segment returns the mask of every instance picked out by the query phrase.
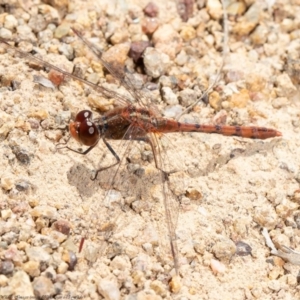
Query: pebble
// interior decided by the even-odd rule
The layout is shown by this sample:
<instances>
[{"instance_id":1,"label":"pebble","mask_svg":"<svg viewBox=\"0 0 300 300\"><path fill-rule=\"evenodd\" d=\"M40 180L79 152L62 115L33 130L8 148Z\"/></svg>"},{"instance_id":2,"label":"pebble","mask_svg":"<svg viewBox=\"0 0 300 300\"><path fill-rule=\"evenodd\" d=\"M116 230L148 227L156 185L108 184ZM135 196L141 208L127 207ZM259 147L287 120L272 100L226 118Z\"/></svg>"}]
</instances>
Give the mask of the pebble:
<instances>
[{"instance_id":1,"label":"pebble","mask_svg":"<svg viewBox=\"0 0 300 300\"><path fill-rule=\"evenodd\" d=\"M242 89L239 93L235 93L233 94L226 100L230 102L229 103L230 107L235 108L242 108L246 107L248 102L252 99L250 99L249 91L245 89Z\"/></svg>"},{"instance_id":2,"label":"pebble","mask_svg":"<svg viewBox=\"0 0 300 300\"><path fill-rule=\"evenodd\" d=\"M274 256L273 258L273 262L275 266L283 267L285 263L285 261L281 258L277 256Z\"/></svg>"},{"instance_id":3,"label":"pebble","mask_svg":"<svg viewBox=\"0 0 300 300\"><path fill-rule=\"evenodd\" d=\"M187 42L195 38L196 36L196 30L191 26L187 25L183 27L180 33L180 35L184 42Z\"/></svg>"},{"instance_id":4,"label":"pebble","mask_svg":"<svg viewBox=\"0 0 300 300\"><path fill-rule=\"evenodd\" d=\"M159 78L159 82L162 87L170 87L172 89L176 87L177 83L177 78L174 76L166 76L164 75Z\"/></svg>"},{"instance_id":5,"label":"pebble","mask_svg":"<svg viewBox=\"0 0 300 300\"><path fill-rule=\"evenodd\" d=\"M38 38L41 44L47 43L51 42L51 41L53 38L53 31L47 28L46 29L38 33ZM23 47L22 50L24 51ZM30 44L31 46L33 45L31 44ZM26 52L28 52L27 50Z\"/></svg>"},{"instance_id":6,"label":"pebble","mask_svg":"<svg viewBox=\"0 0 300 300\"><path fill-rule=\"evenodd\" d=\"M194 1L188 0L182 0L177 2L177 10L179 15L183 22L187 22L188 21L192 22L192 21L197 18L191 18L193 17L194 9ZM199 9L204 7L204 5L203 1L199 1L198 0L197 5Z\"/></svg>"},{"instance_id":7,"label":"pebble","mask_svg":"<svg viewBox=\"0 0 300 300\"><path fill-rule=\"evenodd\" d=\"M251 41L256 45L261 45L265 43L268 37L268 32L269 32L268 28L264 25L260 25L258 26L257 26L253 33L250 36Z\"/></svg>"},{"instance_id":8,"label":"pebble","mask_svg":"<svg viewBox=\"0 0 300 300\"><path fill-rule=\"evenodd\" d=\"M258 223L260 226L265 227L269 230L273 229L276 226L277 222L277 215L275 211L274 212L274 208L268 205L264 205L266 206L257 206L253 215L253 217L254 221Z\"/></svg>"},{"instance_id":9,"label":"pebble","mask_svg":"<svg viewBox=\"0 0 300 300\"><path fill-rule=\"evenodd\" d=\"M34 109L32 110L27 113L27 117L30 118L35 118L41 120L45 120L45 119L49 118L49 115L47 111L45 110L36 110Z\"/></svg>"},{"instance_id":10,"label":"pebble","mask_svg":"<svg viewBox=\"0 0 300 300\"><path fill-rule=\"evenodd\" d=\"M30 299L36 299L33 297L35 297L32 285L31 284L29 275L26 272L22 271L17 271L10 280L9 282L9 286L12 287L14 295L21 295L25 298L26 297Z\"/></svg>"},{"instance_id":11,"label":"pebble","mask_svg":"<svg viewBox=\"0 0 300 300\"><path fill-rule=\"evenodd\" d=\"M57 268L57 273L60 274L64 274L68 271L69 267L69 266L66 262L62 262Z\"/></svg>"},{"instance_id":12,"label":"pebble","mask_svg":"<svg viewBox=\"0 0 300 300\"><path fill-rule=\"evenodd\" d=\"M157 18L149 18L147 17L143 19L142 24L142 29L144 33L148 35L152 35L157 29L159 25L159 22Z\"/></svg>"},{"instance_id":13,"label":"pebble","mask_svg":"<svg viewBox=\"0 0 300 300\"><path fill-rule=\"evenodd\" d=\"M288 274L284 275L286 277L286 281L289 286L292 287L296 287L298 284L297 277L292 274Z\"/></svg>"},{"instance_id":14,"label":"pebble","mask_svg":"<svg viewBox=\"0 0 300 300\"><path fill-rule=\"evenodd\" d=\"M169 283L170 290L175 294L179 293L182 287L182 284L180 280L180 277L176 275L175 277L174 275Z\"/></svg>"},{"instance_id":15,"label":"pebble","mask_svg":"<svg viewBox=\"0 0 300 300\"><path fill-rule=\"evenodd\" d=\"M3 209L5 210L1 210L1 218L4 220L6 220L12 216L12 213L11 209Z\"/></svg>"},{"instance_id":16,"label":"pebble","mask_svg":"<svg viewBox=\"0 0 300 300\"><path fill-rule=\"evenodd\" d=\"M132 259L137 256L139 252L139 248L135 246L131 245L129 245L125 250L126 255L131 259Z\"/></svg>"},{"instance_id":17,"label":"pebble","mask_svg":"<svg viewBox=\"0 0 300 300\"><path fill-rule=\"evenodd\" d=\"M46 247L46 246L52 249L57 249L59 246L60 245L58 241L52 237L50 236L46 236L42 234L35 234L37 235L33 238L32 239L32 244L35 246L42 246ZM36 224L37 230L41 230L40 229L44 227L48 227L48 225L44 226L44 225L37 224L37 221ZM47 222L46 224L48 224ZM40 227L41 225L41 228Z\"/></svg>"},{"instance_id":18,"label":"pebble","mask_svg":"<svg viewBox=\"0 0 300 300\"><path fill-rule=\"evenodd\" d=\"M251 246L246 243L242 241L238 241L237 243L236 241L236 255L240 256L244 256L251 255L252 250Z\"/></svg>"},{"instance_id":19,"label":"pebble","mask_svg":"<svg viewBox=\"0 0 300 300\"><path fill-rule=\"evenodd\" d=\"M221 108L222 98L221 100L220 94L216 91L212 91L214 92L210 93L209 98L209 102L210 106L216 110L220 110Z\"/></svg>"},{"instance_id":20,"label":"pebble","mask_svg":"<svg viewBox=\"0 0 300 300\"><path fill-rule=\"evenodd\" d=\"M182 50L177 56L175 61L177 65L182 66L183 66L187 63L188 59L188 56L185 51Z\"/></svg>"},{"instance_id":21,"label":"pebble","mask_svg":"<svg viewBox=\"0 0 300 300\"><path fill-rule=\"evenodd\" d=\"M60 219L56 221L52 224L52 229L53 229L64 234L65 235L69 235L71 228L71 224L66 220Z\"/></svg>"},{"instance_id":22,"label":"pebble","mask_svg":"<svg viewBox=\"0 0 300 300\"><path fill-rule=\"evenodd\" d=\"M58 48L59 53L63 55L69 60L73 60L74 58L74 50L72 46L68 44L64 43L62 43Z\"/></svg>"},{"instance_id":23,"label":"pebble","mask_svg":"<svg viewBox=\"0 0 300 300\"><path fill-rule=\"evenodd\" d=\"M273 100L272 101L272 106L277 109L284 107L286 107L287 106L289 102L288 98L284 97L278 97Z\"/></svg>"},{"instance_id":24,"label":"pebble","mask_svg":"<svg viewBox=\"0 0 300 300\"><path fill-rule=\"evenodd\" d=\"M168 55L171 60L174 60L177 54L181 51L182 43L181 38L177 31L169 24L163 24L155 31L153 35L152 40L155 46L155 49Z\"/></svg>"},{"instance_id":25,"label":"pebble","mask_svg":"<svg viewBox=\"0 0 300 300\"><path fill-rule=\"evenodd\" d=\"M120 28L116 30L110 38L112 45L116 45L128 41L129 37L128 31L124 28Z\"/></svg>"},{"instance_id":26,"label":"pebble","mask_svg":"<svg viewBox=\"0 0 300 300\"><path fill-rule=\"evenodd\" d=\"M232 240L226 239L223 240L218 242L212 247L212 251L216 257L222 261L229 261L235 253L236 251L236 247L235 243Z\"/></svg>"},{"instance_id":27,"label":"pebble","mask_svg":"<svg viewBox=\"0 0 300 300\"><path fill-rule=\"evenodd\" d=\"M241 36L245 35L249 35L252 30L258 25L262 11L262 8L260 4L254 2L243 16L239 18L239 20L234 26L232 30L236 34Z\"/></svg>"},{"instance_id":28,"label":"pebble","mask_svg":"<svg viewBox=\"0 0 300 300\"><path fill-rule=\"evenodd\" d=\"M25 262L22 267L25 272L31 277L36 277L40 275L40 263L38 261L34 261L30 260L26 262Z\"/></svg>"},{"instance_id":29,"label":"pebble","mask_svg":"<svg viewBox=\"0 0 300 300\"><path fill-rule=\"evenodd\" d=\"M40 14L37 15L32 17L31 17L28 23L28 26L36 33L37 33L46 29L47 25L47 23L44 17Z\"/></svg>"},{"instance_id":30,"label":"pebble","mask_svg":"<svg viewBox=\"0 0 300 300\"><path fill-rule=\"evenodd\" d=\"M291 200L296 203L299 204L300 204L300 190L295 190L293 193Z\"/></svg>"},{"instance_id":31,"label":"pebble","mask_svg":"<svg viewBox=\"0 0 300 300\"><path fill-rule=\"evenodd\" d=\"M64 23L60 25L55 29L54 33L54 37L58 39L60 39L68 35L70 31L71 26L70 25L69 23Z\"/></svg>"},{"instance_id":32,"label":"pebble","mask_svg":"<svg viewBox=\"0 0 300 300\"><path fill-rule=\"evenodd\" d=\"M23 260L22 252L18 250L15 244L11 244L8 249L5 250L3 257L4 259L9 260L13 262L15 266L19 266L22 264ZM16 233L11 231L10 230L9 234L14 233Z\"/></svg>"},{"instance_id":33,"label":"pebble","mask_svg":"<svg viewBox=\"0 0 300 300\"><path fill-rule=\"evenodd\" d=\"M219 273L224 273L226 270L226 266L224 264L217 260L213 259L211 259L211 262L210 266L212 270L212 271L216 276Z\"/></svg>"},{"instance_id":34,"label":"pebble","mask_svg":"<svg viewBox=\"0 0 300 300\"><path fill-rule=\"evenodd\" d=\"M185 196L189 198L190 200L197 201L201 200L203 196L202 195L200 191L196 188L188 188L186 191L186 192Z\"/></svg>"},{"instance_id":35,"label":"pebble","mask_svg":"<svg viewBox=\"0 0 300 300\"><path fill-rule=\"evenodd\" d=\"M283 203L276 206L276 212L278 216L284 219L285 219L289 216L295 211L298 209L298 205L295 203L288 201L284 202Z\"/></svg>"},{"instance_id":36,"label":"pebble","mask_svg":"<svg viewBox=\"0 0 300 300\"><path fill-rule=\"evenodd\" d=\"M147 16L152 18L157 17L158 13L159 13L159 9L157 5L153 2L150 1L145 7L143 10L144 14Z\"/></svg>"},{"instance_id":37,"label":"pebble","mask_svg":"<svg viewBox=\"0 0 300 300\"><path fill-rule=\"evenodd\" d=\"M229 17L234 16L234 17L243 15L247 8L245 3L244 2L236 1L238 2L233 1L227 6L226 10Z\"/></svg>"},{"instance_id":38,"label":"pebble","mask_svg":"<svg viewBox=\"0 0 300 300\"><path fill-rule=\"evenodd\" d=\"M114 100L112 99L107 99L109 98L99 96L95 94L90 94L88 97L88 102L90 106L97 109L101 112L105 112L111 109L113 104L114 104Z\"/></svg>"},{"instance_id":39,"label":"pebble","mask_svg":"<svg viewBox=\"0 0 300 300\"><path fill-rule=\"evenodd\" d=\"M122 271L129 269L130 267L131 269L131 265L129 260L127 256L116 256L112 261L110 265L113 269L123 270Z\"/></svg>"},{"instance_id":40,"label":"pebble","mask_svg":"<svg viewBox=\"0 0 300 300\"><path fill-rule=\"evenodd\" d=\"M284 18L280 24L281 30L284 32L290 33L291 31L295 30L297 25L293 21L293 20L289 18L285 18L285 20Z\"/></svg>"},{"instance_id":41,"label":"pebble","mask_svg":"<svg viewBox=\"0 0 300 300\"><path fill-rule=\"evenodd\" d=\"M283 275L283 269L280 267L275 267L273 268L272 269L268 274L268 278L272 280L276 279Z\"/></svg>"},{"instance_id":42,"label":"pebble","mask_svg":"<svg viewBox=\"0 0 300 300\"><path fill-rule=\"evenodd\" d=\"M25 192L29 190L31 186L30 182L28 182L24 180L25 181L22 181L16 182L16 186L15 184L16 189L20 192ZM26 209L26 204L23 204L23 209ZM18 206L21 208L22 210L22 206ZM21 212L19 209L18 212Z\"/></svg>"},{"instance_id":43,"label":"pebble","mask_svg":"<svg viewBox=\"0 0 300 300\"><path fill-rule=\"evenodd\" d=\"M143 54L146 48L150 46L150 43L147 41L135 41L137 42L132 42L130 47L129 56L130 57L132 58L135 63L136 63L142 58L142 54Z\"/></svg>"},{"instance_id":44,"label":"pebble","mask_svg":"<svg viewBox=\"0 0 300 300\"><path fill-rule=\"evenodd\" d=\"M73 239L69 238L61 245L65 248L64 249L69 251L74 252L78 251L78 247L77 243L75 246Z\"/></svg>"},{"instance_id":45,"label":"pebble","mask_svg":"<svg viewBox=\"0 0 300 300\"><path fill-rule=\"evenodd\" d=\"M138 256L137 256L133 259L132 260L133 269L139 271L144 271L149 269L150 263L150 258L147 254L143 253L139 253Z\"/></svg>"},{"instance_id":46,"label":"pebble","mask_svg":"<svg viewBox=\"0 0 300 300\"><path fill-rule=\"evenodd\" d=\"M6 233L11 231L14 227L14 223L13 222L5 221L0 220L0 235L2 235Z\"/></svg>"},{"instance_id":47,"label":"pebble","mask_svg":"<svg viewBox=\"0 0 300 300\"><path fill-rule=\"evenodd\" d=\"M43 271L41 275L46 277L51 280L54 281L56 277L56 272L53 267L54 266L50 266L44 271Z\"/></svg>"},{"instance_id":48,"label":"pebble","mask_svg":"<svg viewBox=\"0 0 300 300\"><path fill-rule=\"evenodd\" d=\"M69 250L64 250L62 257L63 260L67 263L68 263L68 268L70 271L74 270L75 267L77 263L77 257L75 253L73 251Z\"/></svg>"},{"instance_id":49,"label":"pebble","mask_svg":"<svg viewBox=\"0 0 300 300\"><path fill-rule=\"evenodd\" d=\"M39 5L39 10L40 12L43 16L47 23L48 24L52 23L55 24L61 24L61 19L60 14L62 14L63 10L61 8L58 10L51 6L46 4L43 4ZM66 1L53 1L52 5L53 4L58 4L56 3L62 4Z\"/></svg>"},{"instance_id":50,"label":"pebble","mask_svg":"<svg viewBox=\"0 0 300 300\"><path fill-rule=\"evenodd\" d=\"M59 243L61 244L62 243L67 239L67 236L64 234L60 232L54 230L50 228L42 228L41 233L41 234L46 235L47 235L55 240Z\"/></svg>"},{"instance_id":51,"label":"pebble","mask_svg":"<svg viewBox=\"0 0 300 300\"><path fill-rule=\"evenodd\" d=\"M165 286L162 282L158 280L155 280L150 283L150 288L155 291L156 294L162 297L166 297L167 293L167 290Z\"/></svg>"},{"instance_id":52,"label":"pebble","mask_svg":"<svg viewBox=\"0 0 300 300\"><path fill-rule=\"evenodd\" d=\"M2 111L0 111L0 119L2 120L0 126L0 140L4 140L12 129L14 129L15 125L15 122L10 115Z\"/></svg>"},{"instance_id":53,"label":"pebble","mask_svg":"<svg viewBox=\"0 0 300 300\"><path fill-rule=\"evenodd\" d=\"M144 62L146 73L150 76L154 78L157 78L162 75L165 74L168 68L170 61L169 56L151 47L147 47L144 53Z\"/></svg>"},{"instance_id":54,"label":"pebble","mask_svg":"<svg viewBox=\"0 0 300 300\"><path fill-rule=\"evenodd\" d=\"M97 289L100 294L107 300L119 300L121 296L120 293L118 286L115 282L108 279L100 279L98 283L97 284Z\"/></svg>"},{"instance_id":55,"label":"pebble","mask_svg":"<svg viewBox=\"0 0 300 300\"><path fill-rule=\"evenodd\" d=\"M132 278L133 283L139 287L142 287L144 284L146 280L146 279L143 272L139 270L134 270L136 271L133 271L131 276Z\"/></svg>"},{"instance_id":56,"label":"pebble","mask_svg":"<svg viewBox=\"0 0 300 300\"><path fill-rule=\"evenodd\" d=\"M247 236L248 228L250 226L249 224L249 220L248 220L245 218L239 218L235 220L234 220L233 224L233 228L236 235L237 234L239 237L244 238Z\"/></svg>"},{"instance_id":57,"label":"pebble","mask_svg":"<svg viewBox=\"0 0 300 300\"><path fill-rule=\"evenodd\" d=\"M5 260L0 262L0 274L6 275L11 274L14 270L14 265L11 261L7 260Z\"/></svg>"},{"instance_id":58,"label":"pebble","mask_svg":"<svg viewBox=\"0 0 300 300\"><path fill-rule=\"evenodd\" d=\"M118 44L113 46L103 53L102 58L117 68L123 68L125 64L126 58L127 60L127 55L130 49L130 44L128 43L121 43L123 44Z\"/></svg>"},{"instance_id":59,"label":"pebble","mask_svg":"<svg viewBox=\"0 0 300 300\"><path fill-rule=\"evenodd\" d=\"M50 263L51 257L49 253L42 247L31 247L26 249L25 250L26 254L31 261L35 261L49 265L48 264Z\"/></svg>"},{"instance_id":60,"label":"pebble","mask_svg":"<svg viewBox=\"0 0 300 300\"><path fill-rule=\"evenodd\" d=\"M50 220L56 219L57 214L57 210L53 207L49 206L44 206L40 205L42 206L37 206L33 208L31 212L31 216L34 217L39 218L37 217L42 217L46 218Z\"/></svg>"},{"instance_id":61,"label":"pebble","mask_svg":"<svg viewBox=\"0 0 300 300\"><path fill-rule=\"evenodd\" d=\"M0 274L0 287L3 287L8 285L8 278L4 275Z\"/></svg>"},{"instance_id":62,"label":"pebble","mask_svg":"<svg viewBox=\"0 0 300 300\"><path fill-rule=\"evenodd\" d=\"M187 107L195 103L196 102L198 98L198 95L194 90L187 88L179 92L179 96L178 98L179 102L183 107Z\"/></svg>"},{"instance_id":63,"label":"pebble","mask_svg":"<svg viewBox=\"0 0 300 300\"><path fill-rule=\"evenodd\" d=\"M279 280L270 280L268 283L268 288L272 290L273 291L277 292L282 288L281 284Z\"/></svg>"},{"instance_id":64,"label":"pebble","mask_svg":"<svg viewBox=\"0 0 300 300\"><path fill-rule=\"evenodd\" d=\"M276 86L275 90L278 97L286 97L288 98L293 96L297 91L297 89L293 84L289 76L285 73L284 73L277 76L276 75L276 80L275 82Z\"/></svg>"},{"instance_id":65,"label":"pebble","mask_svg":"<svg viewBox=\"0 0 300 300\"><path fill-rule=\"evenodd\" d=\"M20 26L17 26L17 33L20 40L29 40L33 42L36 41L36 37L32 31L32 29L27 25L24 24Z\"/></svg>"},{"instance_id":66,"label":"pebble","mask_svg":"<svg viewBox=\"0 0 300 300\"><path fill-rule=\"evenodd\" d=\"M34 295L38 298L42 298L49 297L49 298L54 295L55 295L55 290L54 286L52 282L49 278L42 276L35 278L32 284L34 292Z\"/></svg>"},{"instance_id":67,"label":"pebble","mask_svg":"<svg viewBox=\"0 0 300 300\"><path fill-rule=\"evenodd\" d=\"M154 251L153 247L151 243L144 243L142 246L146 253L151 256L152 254L153 256Z\"/></svg>"},{"instance_id":68,"label":"pebble","mask_svg":"<svg viewBox=\"0 0 300 300\"><path fill-rule=\"evenodd\" d=\"M206 4L206 8L208 13L211 17L212 19L217 20L221 19L223 15L222 5L220 1L218 0L208 0Z\"/></svg>"},{"instance_id":69,"label":"pebble","mask_svg":"<svg viewBox=\"0 0 300 300\"><path fill-rule=\"evenodd\" d=\"M32 156L26 149L21 149L23 148L16 147L14 153L15 154L18 161L24 165L26 165L30 164L30 163Z\"/></svg>"},{"instance_id":70,"label":"pebble","mask_svg":"<svg viewBox=\"0 0 300 300\"><path fill-rule=\"evenodd\" d=\"M63 291L64 286L63 283L59 282L55 282L54 284L55 294L58 295L62 293Z\"/></svg>"},{"instance_id":71,"label":"pebble","mask_svg":"<svg viewBox=\"0 0 300 300\"><path fill-rule=\"evenodd\" d=\"M87 243L89 244L85 244L84 251L84 255L85 259L92 263L96 261L98 256L98 254L101 249L99 243L98 245L94 243Z\"/></svg>"},{"instance_id":72,"label":"pebble","mask_svg":"<svg viewBox=\"0 0 300 300\"><path fill-rule=\"evenodd\" d=\"M164 87L161 89L162 99L169 105L175 105L179 103L177 97L177 96L172 90L170 87Z\"/></svg>"},{"instance_id":73,"label":"pebble","mask_svg":"<svg viewBox=\"0 0 300 300\"><path fill-rule=\"evenodd\" d=\"M12 37L12 33L9 29L5 28L0 28L0 37L4 39L11 39Z\"/></svg>"},{"instance_id":74,"label":"pebble","mask_svg":"<svg viewBox=\"0 0 300 300\"><path fill-rule=\"evenodd\" d=\"M15 29L18 25L18 22L16 18L14 17L16 16L11 15L7 15L5 18L4 28L5 27L7 29L11 30Z\"/></svg>"},{"instance_id":75,"label":"pebble","mask_svg":"<svg viewBox=\"0 0 300 300\"><path fill-rule=\"evenodd\" d=\"M60 283L65 283L66 279L67 281L67 276L63 274L57 274L55 280L55 282Z\"/></svg>"}]
</instances>

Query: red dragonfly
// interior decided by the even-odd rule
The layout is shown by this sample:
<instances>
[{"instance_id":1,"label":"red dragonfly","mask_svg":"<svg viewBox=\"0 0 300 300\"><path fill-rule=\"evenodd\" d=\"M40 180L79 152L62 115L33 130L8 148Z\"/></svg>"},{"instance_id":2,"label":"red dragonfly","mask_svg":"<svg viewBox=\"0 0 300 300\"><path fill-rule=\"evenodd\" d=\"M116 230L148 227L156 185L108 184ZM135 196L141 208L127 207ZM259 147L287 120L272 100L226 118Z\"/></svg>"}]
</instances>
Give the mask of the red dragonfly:
<instances>
[{"instance_id":1,"label":"red dragonfly","mask_svg":"<svg viewBox=\"0 0 300 300\"><path fill-rule=\"evenodd\" d=\"M131 97L124 96L112 91L104 86L94 84L82 78L67 72L37 57L35 57L12 46L6 41L0 38L0 42L4 44L26 58L74 79L81 82L97 91L104 96L116 99L118 106L115 108L105 113L100 117L93 120L91 110L86 110L80 111L76 116L75 120L69 124L71 136L83 145L88 146L87 150L81 152L73 149L67 146L68 149L83 154L87 154L102 140L115 159L115 163L107 167L96 170L95 179L100 172L111 167L118 165L122 160L109 143L108 140L129 140L142 141L150 145L153 153L155 167L161 171L163 197L166 221L168 232L171 251L175 270L177 274L179 269L178 254L176 239L176 220L178 212L173 210L172 200L168 190L168 186L166 178L168 174L164 169L164 162L162 156L162 148L159 137L164 133L181 132L191 132L214 133L229 136L236 136L254 139L265 139L282 136L280 132L274 129L252 126L231 126L209 125L181 123L175 120L162 117L152 108L150 102L139 90L135 89L130 80L126 80L121 76L121 72L102 58L102 51L83 37L77 30L73 29L75 33L97 56L103 65L128 91Z\"/></svg>"}]
</instances>

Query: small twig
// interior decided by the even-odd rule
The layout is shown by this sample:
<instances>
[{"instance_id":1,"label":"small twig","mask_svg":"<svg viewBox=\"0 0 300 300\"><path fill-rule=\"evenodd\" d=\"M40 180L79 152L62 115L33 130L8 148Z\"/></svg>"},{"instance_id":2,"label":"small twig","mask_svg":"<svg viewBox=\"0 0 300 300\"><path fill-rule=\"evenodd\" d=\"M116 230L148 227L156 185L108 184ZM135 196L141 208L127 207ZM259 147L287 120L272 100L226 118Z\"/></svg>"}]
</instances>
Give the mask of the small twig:
<instances>
[{"instance_id":1,"label":"small twig","mask_svg":"<svg viewBox=\"0 0 300 300\"><path fill-rule=\"evenodd\" d=\"M270 237L267 229L265 228L263 228L262 233L266 241L267 246L271 249L271 254L279 257L286 261L291 263L295 265L300 265L300 252L298 252L288 247L284 246L280 246L280 248L283 250L277 250Z\"/></svg>"}]
</instances>

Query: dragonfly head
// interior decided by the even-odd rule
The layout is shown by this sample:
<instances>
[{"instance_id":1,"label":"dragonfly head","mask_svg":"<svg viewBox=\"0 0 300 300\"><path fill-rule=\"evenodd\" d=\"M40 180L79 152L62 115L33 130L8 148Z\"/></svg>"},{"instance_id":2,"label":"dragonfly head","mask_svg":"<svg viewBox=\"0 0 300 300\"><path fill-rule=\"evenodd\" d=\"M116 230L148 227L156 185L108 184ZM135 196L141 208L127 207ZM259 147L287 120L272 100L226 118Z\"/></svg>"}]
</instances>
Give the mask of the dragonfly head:
<instances>
[{"instance_id":1,"label":"dragonfly head","mask_svg":"<svg viewBox=\"0 0 300 300\"><path fill-rule=\"evenodd\" d=\"M86 146L91 146L95 145L98 141L100 137L100 133L97 127L92 120L92 112L88 110L83 110L78 113L73 123L72 121L69 126L70 132L73 138L74 138L80 143Z\"/></svg>"}]
</instances>

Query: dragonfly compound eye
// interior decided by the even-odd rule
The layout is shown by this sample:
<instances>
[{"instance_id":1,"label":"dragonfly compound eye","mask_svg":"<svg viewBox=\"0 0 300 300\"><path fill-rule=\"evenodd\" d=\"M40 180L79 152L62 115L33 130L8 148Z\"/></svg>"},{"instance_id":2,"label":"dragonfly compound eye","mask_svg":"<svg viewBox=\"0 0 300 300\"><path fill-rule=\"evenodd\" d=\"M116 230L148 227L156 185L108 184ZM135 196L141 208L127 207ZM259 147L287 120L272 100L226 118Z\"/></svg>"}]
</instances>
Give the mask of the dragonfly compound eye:
<instances>
[{"instance_id":1,"label":"dragonfly compound eye","mask_svg":"<svg viewBox=\"0 0 300 300\"><path fill-rule=\"evenodd\" d=\"M87 146L92 146L96 144L99 139L100 136L99 131L97 127L93 122L88 119L87 119L80 123L78 134L79 140L82 144L83 144Z\"/></svg>"},{"instance_id":2,"label":"dragonfly compound eye","mask_svg":"<svg viewBox=\"0 0 300 300\"><path fill-rule=\"evenodd\" d=\"M87 119L92 120L92 112L89 110L83 110L81 111L76 115L75 122L80 122L80 123L86 120Z\"/></svg>"},{"instance_id":3,"label":"dragonfly compound eye","mask_svg":"<svg viewBox=\"0 0 300 300\"><path fill-rule=\"evenodd\" d=\"M71 122L69 126L70 132L73 138L74 138L79 142L84 145L88 146L92 146L96 144L99 139L100 135L99 131L96 125L91 121L92 114L89 110L85 110L78 113L75 119L75 122Z\"/></svg>"}]
</instances>

